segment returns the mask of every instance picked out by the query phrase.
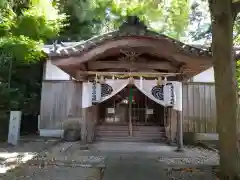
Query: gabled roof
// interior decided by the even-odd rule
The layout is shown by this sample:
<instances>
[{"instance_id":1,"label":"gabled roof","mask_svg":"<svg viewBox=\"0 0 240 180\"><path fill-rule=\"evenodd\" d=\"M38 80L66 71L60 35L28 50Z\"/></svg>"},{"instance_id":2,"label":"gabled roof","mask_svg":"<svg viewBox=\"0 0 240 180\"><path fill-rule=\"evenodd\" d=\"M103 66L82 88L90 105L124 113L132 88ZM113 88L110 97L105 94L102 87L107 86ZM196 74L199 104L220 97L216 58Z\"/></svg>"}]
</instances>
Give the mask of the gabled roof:
<instances>
[{"instance_id":1,"label":"gabled roof","mask_svg":"<svg viewBox=\"0 0 240 180\"><path fill-rule=\"evenodd\" d=\"M185 44L179 41L162 34L153 31L149 29L136 17L130 16L120 27L118 30L97 36L91 38L85 41L56 44L45 46L44 50L55 65L74 77L77 73L77 71L91 71L94 63L94 69L96 69L96 64L93 62L100 63L103 67L107 62L108 67L112 67L111 71L118 71L120 67L116 67L115 64L124 63L125 70L132 69L128 65L130 62L120 62L119 59L123 51L138 53L140 53L139 61L136 61L136 67L140 67L141 62L141 68L148 64L148 69L155 71L154 64L158 64L158 70L160 70L163 64L165 70L168 72L184 72L188 78L193 76L207 69L212 66L212 53L210 48L200 48ZM112 64L108 64L110 60ZM141 61L140 59L146 59ZM167 67L172 67L168 69Z\"/></svg>"},{"instance_id":2,"label":"gabled roof","mask_svg":"<svg viewBox=\"0 0 240 180\"><path fill-rule=\"evenodd\" d=\"M105 42L113 40L117 40L122 38L131 37L139 37L150 38L158 40L164 41L173 45L176 49L177 50L187 55L202 56L204 56L211 57L211 53L212 54L210 49L203 48L199 48L189 45L183 43L179 41L162 34L153 31L148 29L142 22L140 22L138 18L134 17L128 17L127 21L122 24L118 30L95 36L85 41L66 43L64 43L60 46L56 44L53 45L53 49L50 49L52 50L45 52L47 53L49 57L60 58L66 58L66 57L79 55L96 47L99 46Z\"/></svg>"}]
</instances>

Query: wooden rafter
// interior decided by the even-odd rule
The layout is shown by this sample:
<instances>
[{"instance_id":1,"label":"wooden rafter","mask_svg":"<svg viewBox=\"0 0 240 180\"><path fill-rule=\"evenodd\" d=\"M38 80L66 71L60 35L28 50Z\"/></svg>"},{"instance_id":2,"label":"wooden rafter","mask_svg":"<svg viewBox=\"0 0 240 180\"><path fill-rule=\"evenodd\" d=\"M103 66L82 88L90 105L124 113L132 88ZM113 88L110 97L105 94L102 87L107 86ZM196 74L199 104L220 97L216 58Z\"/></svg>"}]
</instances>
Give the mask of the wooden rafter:
<instances>
[{"instance_id":1,"label":"wooden rafter","mask_svg":"<svg viewBox=\"0 0 240 180\"><path fill-rule=\"evenodd\" d=\"M174 71L177 69L169 62L163 62L165 61L159 62L139 62L115 61L92 61L88 62L88 69L90 70L107 69L115 69L113 68L120 69L156 69L165 70Z\"/></svg>"}]
</instances>

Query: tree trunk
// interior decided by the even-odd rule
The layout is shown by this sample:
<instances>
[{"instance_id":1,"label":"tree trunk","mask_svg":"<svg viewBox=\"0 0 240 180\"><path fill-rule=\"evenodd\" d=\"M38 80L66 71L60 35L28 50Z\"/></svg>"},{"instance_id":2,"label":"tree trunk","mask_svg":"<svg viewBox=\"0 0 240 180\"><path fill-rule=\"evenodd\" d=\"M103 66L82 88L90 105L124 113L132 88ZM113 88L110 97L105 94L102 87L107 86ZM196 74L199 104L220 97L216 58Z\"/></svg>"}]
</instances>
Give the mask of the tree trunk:
<instances>
[{"instance_id":1,"label":"tree trunk","mask_svg":"<svg viewBox=\"0 0 240 180\"><path fill-rule=\"evenodd\" d=\"M236 81L235 70L236 72L235 61L233 55L233 24L232 1L230 0L209 0L209 3L212 16L212 39L213 63L214 67L216 88L215 90L216 94L216 100L217 116L220 150L220 180L230 180L237 179L238 171L238 164L239 156L238 158L237 137L237 119L236 114L237 100Z\"/></svg>"}]
</instances>

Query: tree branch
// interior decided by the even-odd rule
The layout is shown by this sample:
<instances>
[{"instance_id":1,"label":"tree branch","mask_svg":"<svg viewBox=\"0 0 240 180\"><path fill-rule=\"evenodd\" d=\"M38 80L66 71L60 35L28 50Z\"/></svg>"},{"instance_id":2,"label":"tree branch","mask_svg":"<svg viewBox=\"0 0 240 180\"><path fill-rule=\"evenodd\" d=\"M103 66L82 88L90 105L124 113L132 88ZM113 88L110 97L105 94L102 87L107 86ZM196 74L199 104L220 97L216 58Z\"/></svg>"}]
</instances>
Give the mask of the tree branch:
<instances>
[{"instance_id":1,"label":"tree branch","mask_svg":"<svg viewBox=\"0 0 240 180\"><path fill-rule=\"evenodd\" d=\"M240 12L240 1L237 1L232 4L233 10L236 15Z\"/></svg>"}]
</instances>

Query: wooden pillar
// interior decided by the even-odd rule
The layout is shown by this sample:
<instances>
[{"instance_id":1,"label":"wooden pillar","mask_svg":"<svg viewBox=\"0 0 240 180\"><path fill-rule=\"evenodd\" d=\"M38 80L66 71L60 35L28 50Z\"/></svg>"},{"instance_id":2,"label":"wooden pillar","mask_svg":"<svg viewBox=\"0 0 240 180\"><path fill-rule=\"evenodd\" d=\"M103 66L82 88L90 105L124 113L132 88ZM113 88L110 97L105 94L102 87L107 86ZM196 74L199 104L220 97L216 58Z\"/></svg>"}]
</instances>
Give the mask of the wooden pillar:
<instances>
[{"instance_id":1,"label":"wooden pillar","mask_svg":"<svg viewBox=\"0 0 240 180\"><path fill-rule=\"evenodd\" d=\"M177 111L177 146L178 144L177 151L181 152L182 150L183 152L183 124L182 115L182 111Z\"/></svg>"},{"instance_id":2,"label":"wooden pillar","mask_svg":"<svg viewBox=\"0 0 240 180\"><path fill-rule=\"evenodd\" d=\"M175 139L176 141L177 131L177 111L172 108L167 107L169 108L165 109L167 110L167 120L166 120L167 122L165 128L167 138L169 146L170 145L174 145L176 143Z\"/></svg>"},{"instance_id":3,"label":"wooden pillar","mask_svg":"<svg viewBox=\"0 0 240 180\"><path fill-rule=\"evenodd\" d=\"M129 135L132 136L133 136L133 132L132 119L132 106L133 94L132 85L134 84L133 80L134 81L132 77L131 79L130 77L129 82L131 85L129 89L129 95L128 99L129 109Z\"/></svg>"},{"instance_id":4,"label":"wooden pillar","mask_svg":"<svg viewBox=\"0 0 240 180\"><path fill-rule=\"evenodd\" d=\"M86 123L87 119L87 108L81 108L81 139L83 143L87 143L87 121Z\"/></svg>"},{"instance_id":5,"label":"wooden pillar","mask_svg":"<svg viewBox=\"0 0 240 180\"><path fill-rule=\"evenodd\" d=\"M166 114L165 118L166 118L165 130L167 139L170 146L171 144L172 146L173 141L172 134L172 108L165 108Z\"/></svg>"},{"instance_id":6,"label":"wooden pillar","mask_svg":"<svg viewBox=\"0 0 240 180\"><path fill-rule=\"evenodd\" d=\"M71 99L71 107L68 115L74 117L81 117L82 100L82 82L79 82L75 81L74 83L74 87Z\"/></svg>"},{"instance_id":7,"label":"wooden pillar","mask_svg":"<svg viewBox=\"0 0 240 180\"><path fill-rule=\"evenodd\" d=\"M177 115L177 146L178 144L177 150L178 152L182 152L183 150L183 125L182 108L182 97L183 99L182 92L182 82L178 82L176 88L177 88L176 91L176 97L177 103L176 101Z\"/></svg>"},{"instance_id":8,"label":"wooden pillar","mask_svg":"<svg viewBox=\"0 0 240 180\"><path fill-rule=\"evenodd\" d=\"M82 100L81 117L81 133L82 141L83 143L87 143L88 131L88 123L87 125L89 118L90 120L90 113L89 113L91 109L92 105L92 94L90 90L91 88L91 84L87 82L83 82L82 85Z\"/></svg>"},{"instance_id":9,"label":"wooden pillar","mask_svg":"<svg viewBox=\"0 0 240 180\"><path fill-rule=\"evenodd\" d=\"M129 134L132 138L133 134L132 120L132 102L133 101L129 100Z\"/></svg>"},{"instance_id":10,"label":"wooden pillar","mask_svg":"<svg viewBox=\"0 0 240 180\"><path fill-rule=\"evenodd\" d=\"M67 115L67 119L63 122L63 127L64 131L68 130L69 128L71 129L73 128L76 132L79 138L80 137L82 140L82 131L81 133L82 125L82 82L73 81L72 83L71 92L70 90L67 96L67 99L70 106L69 108L70 108Z\"/></svg>"}]
</instances>

